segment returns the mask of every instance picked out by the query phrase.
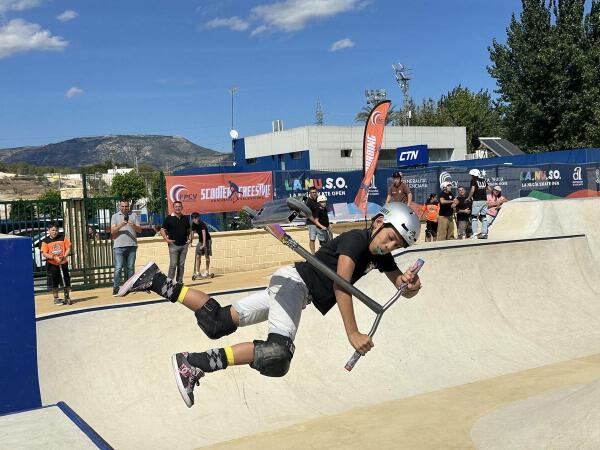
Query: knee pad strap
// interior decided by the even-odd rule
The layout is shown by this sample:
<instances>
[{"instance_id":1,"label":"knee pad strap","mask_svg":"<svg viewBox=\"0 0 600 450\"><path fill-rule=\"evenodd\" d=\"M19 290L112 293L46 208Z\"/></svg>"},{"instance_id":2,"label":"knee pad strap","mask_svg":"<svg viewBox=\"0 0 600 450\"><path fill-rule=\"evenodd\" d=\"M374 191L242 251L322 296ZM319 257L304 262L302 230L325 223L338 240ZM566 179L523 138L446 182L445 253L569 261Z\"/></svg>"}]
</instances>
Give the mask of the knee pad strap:
<instances>
[{"instance_id":1,"label":"knee pad strap","mask_svg":"<svg viewBox=\"0 0 600 450\"><path fill-rule=\"evenodd\" d=\"M218 339L232 333L237 329L237 325L233 321L230 310L231 306L222 307L215 299L210 298L204 306L195 313L199 327L203 330L208 337L212 339Z\"/></svg>"},{"instance_id":2,"label":"knee pad strap","mask_svg":"<svg viewBox=\"0 0 600 450\"><path fill-rule=\"evenodd\" d=\"M258 340L254 341L254 360L251 367L257 370L263 375L271 377L283 377L289 370L295 347L291 339L274 333L270 333L266 342Z\"/></svg>"}]
</instances>

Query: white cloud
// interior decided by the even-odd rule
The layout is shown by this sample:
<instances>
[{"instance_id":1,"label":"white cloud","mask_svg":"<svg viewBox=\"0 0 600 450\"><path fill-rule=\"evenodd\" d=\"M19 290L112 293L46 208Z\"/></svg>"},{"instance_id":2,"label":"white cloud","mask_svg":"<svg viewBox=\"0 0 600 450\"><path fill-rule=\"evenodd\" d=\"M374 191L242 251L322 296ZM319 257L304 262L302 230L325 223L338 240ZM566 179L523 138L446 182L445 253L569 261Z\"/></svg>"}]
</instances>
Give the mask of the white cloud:
<instances>
[{"instance_id":1,"label":"white cloud","mask_svg":"<svg viewBox=\"0 0 600 450\"><path fill-rule=\"evenodd\" d=\"M348 38L344 38L346 39L339 40L335 42L331 45L330 50L332 52L344 49L353 47L355 45L353 41Z\"/></svg>"},{"instance_id":2,"label":"white cloud","mask_svg":"<svg viewBox=\"0 0 600 450\"><path fill-rule=\"evenodd\" d=\"M365 4L359 0L286 0L276 3L256 6L252 10L253 15L268 26L287 32L292 32L300 30L304 28L308 22L315 20L323 20L333 17L338 14L362 8Z\"/></svg>"},{"instance_id":3,"label":"white cloud","mask_svg":"<svg viewBox=\"0 0 600 450\"><path fill-rule=\"evenodd\" d=\"M0 0L0 14L4 14L5 12L12 11L21 11L33 8L39 6L42 2L42 0Z\"/></svg>"},{"instance_id":4,"label":"white cloud","mask_svg":"<svg viewBox=\"0 0 600 450\"><path fill-rule=\"evenodd\" d=\"M76 87L74 86L67 90L66 94L65 92L65 97L68 99L70 99L77 96L80 96L84 94L84 90L78 87Z\"/></svg>"},{"instance_id":5,"label":"white cloud","mask_svg":"<svg viewBox=\"0 0 600 450\"><path fill-rule=\"evenodd\" d=\"M261 25L257 27L251 32L250 36L253 37L257 35L261 34L267 30L267 28L265 25Z\"/></svg>"},{"instance_id":6,"label":"white cloud","mask_svg":"<svg viewBox=\"0 0 600 450\"><path fill-rule=\"evenodd\" d=\"M13 19L4 26L0 26L0 59L10 56L17 53L36 50L45 51L61 51L68 46L68 42L62 38L57 36L52 36L51 32L47 30L43 30L40 25L26 22L20 19Z\"/></svg>"},{"instance_id":7,"label":"white cloud","mask_svg":"<svg viewBox=\"0 0 600 450\"><path fill-rule=\"evenodd\" d=\"M228 18L216 18L206 23L206 28L212 29L220 27L225 27L235 31L244 31L248 29L249 23L243 20L236 16Z\"/></svg>"},{"instance_id":8,"label":"white cloud","mask_svg":"<svg viewBox=\"0 0 600 450\"><path fill-rule=\"evenodd\" d=\"M66 22L75 19L78 15L78 13L72 10L67 10L60 14L56 17L59 21L64 22Z\"/></svg>"}]
</instances>

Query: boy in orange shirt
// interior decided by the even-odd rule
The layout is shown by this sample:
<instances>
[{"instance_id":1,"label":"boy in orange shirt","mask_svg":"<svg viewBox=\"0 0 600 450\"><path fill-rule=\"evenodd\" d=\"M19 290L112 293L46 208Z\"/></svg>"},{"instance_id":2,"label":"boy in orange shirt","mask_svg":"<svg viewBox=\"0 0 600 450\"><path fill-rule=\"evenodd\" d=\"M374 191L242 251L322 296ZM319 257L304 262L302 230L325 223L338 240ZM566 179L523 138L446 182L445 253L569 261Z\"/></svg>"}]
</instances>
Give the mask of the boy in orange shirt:
<instances>
[{"instance_id":1,"label":"boy in orange shirt","mask_svg":"<svg viewBox=\"0 0 600 450\"><path fill-rule=\"evenodd\" d=\"M436 240L437 232L437 225L438 217L440 206L437 198L437 194L433 193L429 197L426 204L423 205L423 209L420 218L426 217L426 225L425 242L431 242Z\"/></svg>"},{"instance_id":2,"label":"boy in orange shirt","mask_svg":"<svg viewBox=\"0 0 600 450\"><path fill-rule=\"evenodd\" d=\"M48 230L49 236L42 240L41 251L46 260L47 274L47 288L52 290L54 298L54 304L71 304L70 293L71 284L67 258L71 252L71 242L67 237L59 233L59 228L57 222L50 222ZM64 292L64 300L60 300L58 292L60 284L63 284Z\"/></svg>"}]
</instances>

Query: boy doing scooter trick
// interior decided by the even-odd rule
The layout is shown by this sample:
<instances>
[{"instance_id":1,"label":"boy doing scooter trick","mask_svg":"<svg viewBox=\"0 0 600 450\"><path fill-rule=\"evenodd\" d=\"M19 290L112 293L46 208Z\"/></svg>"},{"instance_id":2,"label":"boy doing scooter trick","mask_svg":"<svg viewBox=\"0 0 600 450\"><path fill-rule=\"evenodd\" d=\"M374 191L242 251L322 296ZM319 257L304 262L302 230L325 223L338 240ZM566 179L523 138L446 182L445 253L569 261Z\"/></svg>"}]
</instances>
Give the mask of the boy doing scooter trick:
<instances>
[{"instance_id":1,"label":"boy doing scooter trick","mask_svg":"<svg viewBox=\"0 0 600 450\"><path fill-rule=\"evenodd\" d=\"M265 376L282 377L288 372L295 348L293 343L303 310L311 301L324 316L337 302L342 317L347 337L352 347L363 356L374 346L371 337L358 331L354 312L352 296L307 262L301 262L278 269L272 276L267 289L247 296L229 306L223 306L203 292L191 289L165 276L153 262L149 262L123 285L118 296L125 296L131 292L151 290L174 303L179 302L193 311L200 327L210 339L218 339L234 332L237 328L268 321L268 335L265 341L257 340L197 353L182 352L171 356L178 388L187 406L194 405L194 387L206 373L218 371L233 365L248 364ZM393 203L384 206L373 218L369 229L348 231L331 240L318 250L315 257L352 285L374 267L384 273L396 287L408 282L408 289L403 296L411 299L421 288L419 277L408 270L403 273L398 269L391 252L399 248L405 248L417 242L420 230L420 222L413 210L403 203Z\"/></svg>"}]
</instances>

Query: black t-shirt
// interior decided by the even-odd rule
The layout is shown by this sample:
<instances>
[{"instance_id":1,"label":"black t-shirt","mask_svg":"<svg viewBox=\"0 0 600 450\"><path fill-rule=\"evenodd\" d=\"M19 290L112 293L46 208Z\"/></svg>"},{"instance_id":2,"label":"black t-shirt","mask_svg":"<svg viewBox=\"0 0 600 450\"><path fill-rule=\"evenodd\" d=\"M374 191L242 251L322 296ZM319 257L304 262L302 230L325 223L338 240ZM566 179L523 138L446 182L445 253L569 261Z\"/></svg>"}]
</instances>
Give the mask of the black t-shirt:
<instances>
[{"instance_id":1,"label":"black t-shirt","mask_svg":"<svg viewBox=\"0 0 600 450\"><path fill-rule=\"evenodd\" d=\"M470 185L471 187L475 186L475 190L472 198L475 201L486 201L487 197L486 191L487 183L484 179L472 178Z\"/></svg>"},{"instance_id":2,"label":"black t-shirt","mask_svg":"<svg viewBox=\"0 0 600 450\"><path fill-rule=\"evenodd\" d=\"M461 221L464 220L469 220L470 215L470 211L469 213L461 213L457 211L467 209L471 210L472 208L472 201L467 201L467 198L463 196L458 196L457 199L458 200L458 204L456 208L457 214L457 220Z\"/></svg>"},{"instance_id":3,"label":"black t-shirt","mask_svg":"<svg viewBox=\"0 0 600 450\"><path fill-rule=\"evenodd\" d=\"M207 226L201 219L198 224L192 222L191 227L192 232L196 232L201 243L202 241L202 230L205 230L206 236L206 240L208 241L212 240Z\"/></svg>"},{"instance_id":4,"label":"black t-shirt","mask_svg":"<svg viewBox=\"0 0 600 450\"><path fill-rule=\"evenodd\" d=\"M319 206L318 202L317 202L310 197L307 197L305 204L306 202L306 204L310 209L312 213L312 217L316 219L319 217ZM311 221L307 219L306 221L306 225L315 225Z\"/></svg>"},{"instance_id":5,"label":"black t-shirt","mask_svg":"<svg viewBox=\"0 0 600 450\"><path fill-rule=\"evenodd\" d=\"M315 255L318 260L324 263L327 267L336 272L339 256L345 255L351 258L355 264L355 268L351 278L352 285L374 267L383 272L389 272L399 270L391 254L381 255L373 255L368 251L370 230L350 230L329 241L318 249ZM336 303L332 281L307 262L299 262L294 265L304 281L312 297L315 306L324 316Z\"/></svg>"},{"instance_id":6,"label":"black t-shirt","mask_svg":"<svg viewBox=\"0 0 600 450\"><path fill-rule=\"evenodd\" d=\"M174 240L174 244L179 246L186 245L188 237L188 232L190 229L190 224L188 216L182 215L180 219L176 216L170 216L166 217L162 225L162 227L166 232L169 239Z\"/></svg>"},{"instance_id":7,"label":"black t-shirt","mask_svg":"<svg viewBox=\"0 0 600 450\"><path fill-rule=\"evenodd\" d=\"M318 217L319 223L325 227L329 228L329 219L327 211L327 208L319 208L319 212Z\"/></svg>"},{"instance_id":8,"label":"black t-shirt","mask_svg":"<svg viewBox=\"0 0 600 450\"><path fill-rule=\"evenodd\" d=\"M442 191L439 195L440 201L440 205L439 216L442 216L447 217L452 216L453 212L451 203L443 203L442 204L441 199L450 200L454 200L454 196L455 195L450 192L446 192L448 193Z\"/></svg>"}]
</instances>

